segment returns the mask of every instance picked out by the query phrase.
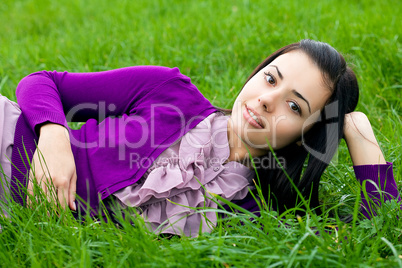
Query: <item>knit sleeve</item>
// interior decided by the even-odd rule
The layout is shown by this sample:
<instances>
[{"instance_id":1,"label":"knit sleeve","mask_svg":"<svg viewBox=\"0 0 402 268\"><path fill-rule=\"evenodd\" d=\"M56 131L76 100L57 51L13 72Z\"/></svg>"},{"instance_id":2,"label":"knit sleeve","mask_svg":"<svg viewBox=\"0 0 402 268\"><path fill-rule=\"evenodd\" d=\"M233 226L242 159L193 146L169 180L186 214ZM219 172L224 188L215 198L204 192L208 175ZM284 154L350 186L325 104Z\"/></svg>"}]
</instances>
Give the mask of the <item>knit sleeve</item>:
<instances>
[{"instance_id":1,"label":"knit sleeve","mask_svg":"<svg viewBox=\"0 0 402 268\"><path fill-rule=\"evenodd\" d=\"M117 116L130 113L143 98L160 85L178 77L189 79L181 74L177 68L169 69L171 68L152 66L136 66L100 72L86 73L77 73L40 71L27 76L20 81L16 91L17 100L26 119L31 128L37 131L35 127L42 123L49 122L56 123L67 127L67 122L84 122L91 118L100 121L109 116Z\"/></svg>"},{"instance_id":2,"label":"knit sleeve","mask_svg":"<svg viewBox=\"0 0 402 268\"><path fill-rule=\"evenodd\" d=\"M393 174L393 166L391 162L387 162L387 164L354 166L355 175L362 187L361 195L362 201L362 212L365 217L369 219L377 214L375 213L376 207L380 206L382 202L388 201L394 199L401 203L401 199Z\"/></svg>"}]
</instances>

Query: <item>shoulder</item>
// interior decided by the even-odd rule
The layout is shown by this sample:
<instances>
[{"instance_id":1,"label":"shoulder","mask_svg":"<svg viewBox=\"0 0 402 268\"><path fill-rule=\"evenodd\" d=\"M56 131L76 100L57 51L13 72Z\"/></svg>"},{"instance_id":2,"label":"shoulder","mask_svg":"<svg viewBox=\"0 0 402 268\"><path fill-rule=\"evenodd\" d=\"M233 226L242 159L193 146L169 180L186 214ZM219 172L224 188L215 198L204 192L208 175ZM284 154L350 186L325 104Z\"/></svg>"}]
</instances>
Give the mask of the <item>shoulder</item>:
<instances>
[{"instance_id":1,"label":"shoulder","mask_svg":"<svg viewBox=\"0 0 402 268\"><path fill-rule=\"evenodd\" d=\"M144 75L150 75L154 77L148 77L158 81L152 91L147 95L154 100L158 100L166 103L177 102L175 103L186 102L196 106L201 101L202 103L209 102L203 95L199 89L192 83L190 78L180 72L179 68L176 67L172 68L157 66L142 66L143 72L144 70Z\"/></svg>"},{"instance_id":2,"label":"shoulder","mask_svg":"<svg viewBox=\"0 0 402 268\"><path fill-rule=\"evenodd\" d=\"M160 121L169 122L172 126L174 121L180 119L181 121L177 123L182 125L182 127L188 123L192 126L189 129L194 127L207 116L216 111L215 107L211 103L191 81L190 78L180 73L178 68L157 67L154 66L150 67L146 67L162 73L163 79L159 78L158 84L152 90L148 91L142 100L138 105L138 108L143 108L147 110L151 109L153 116L158 117Z\"/></svg>"},{"instance_id":3,"label":"shoulder","mask_svg":"<svg viewBox=\"0 0 402 268\"><path fill-rule=\"evenodd\" d=\"M153 81L159 84L166 82L170 80L178 79L190 82L190 78L185 75L181 73L178 67L173 67L173 68L161 66L145 65L140 66L135 66L123 68L134 75L143 79Z\"/></svg>"}]
</instances>

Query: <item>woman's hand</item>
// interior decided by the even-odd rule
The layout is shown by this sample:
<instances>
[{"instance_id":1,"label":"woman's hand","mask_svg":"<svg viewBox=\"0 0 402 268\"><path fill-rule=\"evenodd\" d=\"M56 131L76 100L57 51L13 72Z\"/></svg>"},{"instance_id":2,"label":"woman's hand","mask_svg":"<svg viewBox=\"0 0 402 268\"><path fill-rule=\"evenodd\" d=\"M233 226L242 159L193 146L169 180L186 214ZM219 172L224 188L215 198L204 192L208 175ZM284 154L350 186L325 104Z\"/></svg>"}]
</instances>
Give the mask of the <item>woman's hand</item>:
<instances>
[{"instance_id":1,"label":"woman's hand","mask_svg":"<svg viewBox=\"0 0 402 268\"><path fill-rule=\"evenodd\" d=\"M77 179L75 163L71 148L68 130L61 125L48 123L40 128L40 135L37 148L34 154L31 169L29 173L30 180L28 186L28 191L33 194L33 185L32 181L36 180L38 184L42 189L50 201L57 202L57 198L63 208L69 206L72 210L76 210L75 202L76 184Z\"/></svg>"},{"instance_id":2,"label":"woman's hand","mask_svg":"<svg viewBox=\"0 0 402 268\"><path fill-rule=\"evenodd\" d=\"M345 115L344 133L344 137L348 147L352 159L353 165L385 164L386 162L374 134L373 130L369 121L367 117L364 113L360 112L353 112Z\"/></svg>"}]
</instances>

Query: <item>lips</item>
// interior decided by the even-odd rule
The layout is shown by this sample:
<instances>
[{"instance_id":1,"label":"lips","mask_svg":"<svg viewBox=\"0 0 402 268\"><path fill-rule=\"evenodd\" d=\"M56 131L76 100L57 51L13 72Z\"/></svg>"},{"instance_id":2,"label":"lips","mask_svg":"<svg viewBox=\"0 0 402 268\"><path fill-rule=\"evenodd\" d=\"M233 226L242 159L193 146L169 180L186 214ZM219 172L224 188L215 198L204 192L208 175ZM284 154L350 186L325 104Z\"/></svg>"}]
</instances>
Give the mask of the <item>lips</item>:
<instances>
[{"instance_id":1,"label":"lips","mask_svg":"<svg viewBox=\"0 0 402 268\"><path fill-rule=\"evenodd\" d=\"M243 115L247 122L251 125L257 128L263 128L261 117L255 110L246 106L243 112Z\"/></svg>"}]
</instances>

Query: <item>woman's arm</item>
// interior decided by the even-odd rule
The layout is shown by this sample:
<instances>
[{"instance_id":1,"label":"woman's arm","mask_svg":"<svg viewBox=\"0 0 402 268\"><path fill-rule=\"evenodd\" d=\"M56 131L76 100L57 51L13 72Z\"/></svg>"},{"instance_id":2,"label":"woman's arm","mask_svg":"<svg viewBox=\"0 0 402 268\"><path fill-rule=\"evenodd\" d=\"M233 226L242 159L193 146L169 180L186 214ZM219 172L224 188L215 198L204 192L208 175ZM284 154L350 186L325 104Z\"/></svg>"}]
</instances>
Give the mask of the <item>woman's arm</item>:
<instances>
[{"instance_id":1,"label":"woman's arm","mask_svg":"<svg viewBox=\"0 0 402 268\"><path fill-rule=\"evenodd\" d=\"M375 206L380 206L382 201L394 199L401 201L397 186L393 176L392 167L392 163L387 163L376 139L370 123L366 115L360 112L353 112L346 115L345 120L344 135L352 160L357 180L360 182L367 194L368 201L363 190L361 195L363 206L363 213L368 219L375 214Z\"/></svg>"},{"instance_id":2,"label":"woman's arm","mask_svg":"<svg viewBox=\"0 0 402 268\"><path fill-rule=\"evenodd\" d=\"M21 80L16 91L17 99L22 111L30 126L39 134L39 126L46 122L55 123L67 127L67 122L84 122L91 118L101 121L106 117L130 114L140 100L156 88L169 80L178 78L187 79L177 68L172 69L164 67L150 66L136 66L100 72L86 73L51 72L43 71L31 74Z\"/></svg>"},{"instance_id":3,"label":"woman's arm","mask_svg":"<svg viewBox=\"0 0 402 268\"><path fill-rule=\"evenodd\" d=\"M43 71L32 74L22 79L17 88L16 95L24 116L33 130L39 135L38 148L34 154L28 190L32 192L33 186L32 182L35 178L41 186L45 194L52 200L52 189L53 185L58 201L64 207L68 206L75 211L76 173L76 168L71 148L67 125L67 121L85 121L89 119L95 119L99 122L108 116L117 116L131 113L144 96L166 82L176 78L189 79L180 74L179 70L153 66L139 66L94 73L83 73L51 72Z\"/></svg>"},{"instance_id":4,"label":"woman's arm","mask_svg":"<svg viewBox=\"0 0 402 268\"><path fill-rule=\"evenodd\" d=\"M353 112L346 115L345 120L344 135L352 160L354 166L374 164L386 164L385 159L376 139L370 123L367 117L364 113L358 112Z\"/></svg>"}]
</instances>

